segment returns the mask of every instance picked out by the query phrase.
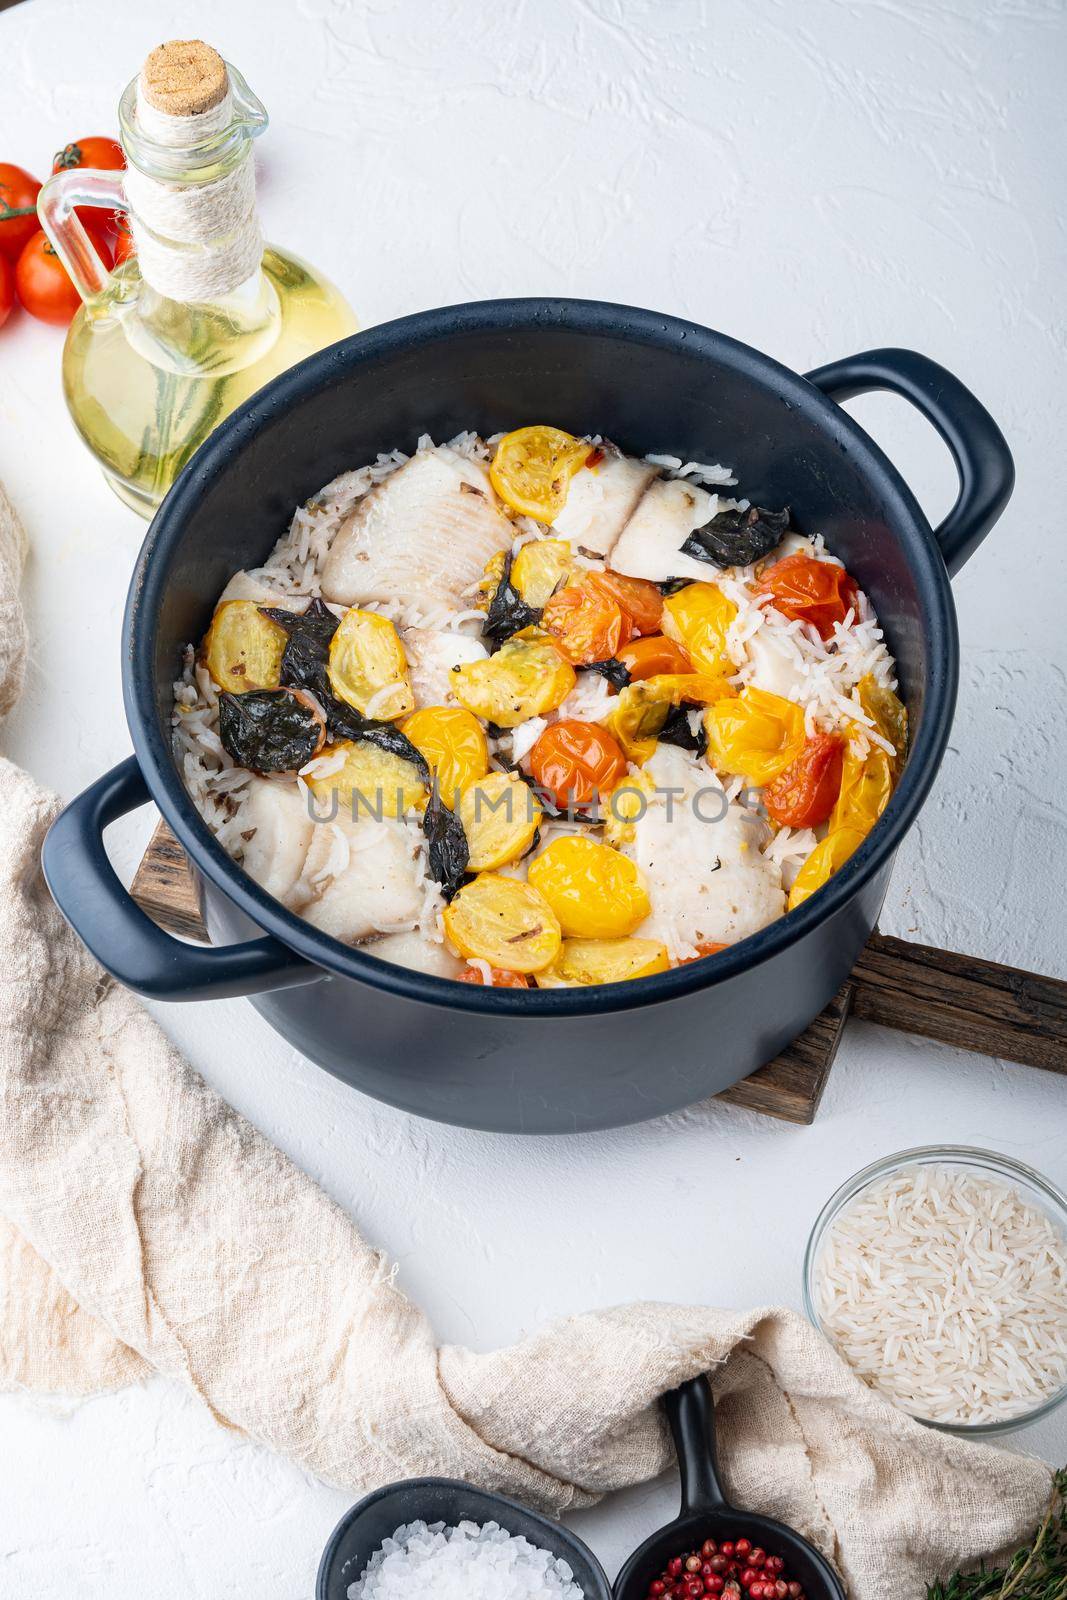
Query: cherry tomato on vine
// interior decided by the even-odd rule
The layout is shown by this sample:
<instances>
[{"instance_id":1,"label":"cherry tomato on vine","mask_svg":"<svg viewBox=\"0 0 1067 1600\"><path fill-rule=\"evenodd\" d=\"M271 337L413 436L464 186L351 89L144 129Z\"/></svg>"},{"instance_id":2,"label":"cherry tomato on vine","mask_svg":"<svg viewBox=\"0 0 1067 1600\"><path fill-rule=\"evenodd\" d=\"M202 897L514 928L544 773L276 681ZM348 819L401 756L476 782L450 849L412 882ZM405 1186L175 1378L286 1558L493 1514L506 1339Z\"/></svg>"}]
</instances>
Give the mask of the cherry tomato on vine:
<instances>
[{"instance_id":1,"label":"cherry tomato on vine","mask_svg":"<svg viewBox=\"0 0 1067 1600\"><path fill-rule=\"evenodd\" d=\"M0 252L12 260L16 259L27 242L39 228L36 209L37 197L41 184L22 168L10 163L0 163Z\"/></svg>"},{"instance_id":2,"label":"cherry tomato on vine","mask_svg":"<svg viewBox=\"0 0 1067 1600\"><path fill-rule=\"evenodd\" d=\"M136 249L129 223L128 215L124 213L116 213L116 236L114 244L114 266L118 266L136 254Z\"/></svg>"},{"instance_id":3,"label":"cherry tomato on vine","mask_svg":"<svg viewBox=\"0 0 1067 1600\"><path fill-rule=\"evenodd\" d=\"M28 312L39 320L55 325L67 326L82 302L55 249L42 231L38 231L25 246L15 267L16 285L19 299ZM111 265L110 251L102 240L96 239L95 243L107 267Z\"/></svg>"},{"instance_id":4,"label":"cherry tomato on vine","mask_svg":"<svg viewBox=\"0 0 1067 1600\"><path fill-rule=\"evenodd\" d=\"M857 606L857 585L844 568L835 563L817 560L798 551L766 569L760 580L761 589L769 592L773 606L789 620L802 620L812 624L824 640L832 638L834 624L844 622L847 612Z\"/></svg>"},{"instance_id":5,"label":"cherry tomato on vine","mask_svg":"<svg viewBox=\"0 0 1067 1600\"><path fill-rule=\"evenodd\" d=\"M530 768L536 783L553 797L560 809L589 804L597 794L610 792L627 773L626 759L619 744L607 730L596 724L564 718L545 729L530 750Z\"/></svg>"},{"instance_id":6,"label":"cherry tomato on vine","mask_svg":"<svg viewBox=\"0 0 1067 1600\"><path fill-rule=\"evenodd\" d=\"M800 755L765 787L763 797L768 814L780 824L796 828L814 827L828 820L841 790L844 743L838 735L820 734L808 739Z\"/></svg>"},{"instance_id":7,"label":"cherry tomato on vine","mask_svg":"<svg viewBox=\"0 0 1067 1600\"><path fill-rule=\"evenodd\" d=\"M15 271L13 266L6 256L0 253L0 327L6 321L12 309L15 298Z\"/></svg>"},{"instance_id":8,"label":"cherry tomato on vine","mask_svg":"<svg viewBox=\"0 0 1067 1600\"><path fill-rule=\"evenodd\" d=\"M92 136L70 142L54 155L52 173L79 168L110 171L124 169L126 165L125 157L121 144L109 136ZM93 237L94 243L102 237L107 241L118 226L119 214L96 207L76 207L78 217Z\"/></svg>"}]
</instances>

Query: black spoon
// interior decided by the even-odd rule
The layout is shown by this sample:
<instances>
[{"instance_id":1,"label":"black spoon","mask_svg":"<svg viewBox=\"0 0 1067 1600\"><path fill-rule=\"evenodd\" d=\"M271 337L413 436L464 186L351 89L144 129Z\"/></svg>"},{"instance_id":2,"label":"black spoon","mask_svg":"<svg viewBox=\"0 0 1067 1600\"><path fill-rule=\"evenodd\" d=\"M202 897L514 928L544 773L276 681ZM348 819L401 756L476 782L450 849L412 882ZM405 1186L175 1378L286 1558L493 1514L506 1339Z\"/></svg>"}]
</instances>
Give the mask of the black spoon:
<instances>
[{"instance_id":1,"label":"black spoon","mask_svg":"<svg viewBox=\"0 0 1067 1600\"><path fill-rule=\"evenodd\" d=\"M614 1600L646 1600L650 1582L661 1574L672 1557L696 1550L709 1538L718 1543L741 1535L770 1554L782 1556L790 1578L802 1584L807 1600L846 1600L845 1590L834 1570L819 1552L793 1529L771 1518L734 1507L726 1499L720 1482L716 1448L713 1395L705 1377L689 1381L663 1398L676 1449L681 1479L681 1508L679 1517L649 1537L628 1560L615 1580Z\"/></svg>"},{"instance_id":2,"label":"black spoon","mask_svg":"<svg viewBox=\"0 0 1067 1600\"><path fill-rule=\"evenodd\" d=\"M425 1477L394 1483L373 1492L347 1512L332 1534L321 1559L316 1586L316 1600L346 1600L349 1586L359 1579L374 1552L402 1525L421 1520L429 1524L441 1521L451 1528L464 1520L483 1525L492 1520L512 1535L524 1535L531 1544L550 1551L568 1564L586 1600L611 1600L610 1584L595 1557L585 1544L561 1525L531 1511L507 1497L484 1492L458 1480Z\"/></svg>"}]
</instances>

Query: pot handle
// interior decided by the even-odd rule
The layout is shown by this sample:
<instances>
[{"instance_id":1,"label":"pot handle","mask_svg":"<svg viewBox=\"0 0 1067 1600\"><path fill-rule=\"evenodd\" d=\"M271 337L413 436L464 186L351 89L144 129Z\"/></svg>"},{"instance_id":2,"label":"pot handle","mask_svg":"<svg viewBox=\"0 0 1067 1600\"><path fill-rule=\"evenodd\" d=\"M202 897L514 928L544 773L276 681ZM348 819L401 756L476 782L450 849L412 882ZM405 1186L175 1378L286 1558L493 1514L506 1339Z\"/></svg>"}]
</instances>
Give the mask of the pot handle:
<instances>
[{"instance_id":1,"label":"pot handle","mask_svg":"<svg viewBox=\"0 0 1067 1600\"><path fill-rule=\"evenodd\" d=\"M959 477L959 493L952 509L934 532L950 575L955 575L1002 514L1014 487L1014 465L1007 443L991 415L958 379L930 358L906 349L884 348L848 357L808 373L806 378L830 398L839 402L871 391L888 390L910 401L934 427L952 454Z\"/></svg>"},{"instance_id":2,"label":"pot handle","mask_svg":"<svg viewBox=\"0 0 1067 1600\"><path fill-rule=\"evenodd\" d=\"M713 1394L707 1378L703 1376L688 1381L664 1396L663 1401L677 1454L681 1483L681 1515L725 1508L728 1504L720 1483L716 1443Z\"/></svg>"},{"instance_id":3,"label":"pot handle","mask_svg":"<svg viewBox=\"0 0 1067 1600\"><path fill-rule=\"evenodd\" d=\"M62 811L47 833L42 850L42 867L47 885L65 919L98 962L123 985L149 998L181 1001L244 996L315 981L325 975L322 969L298 956L273 936L217 948L186 944L164 932L137 906L112 868L103 845L103 831L113 822L151 799L136 758L132 756L101 777Z\"/></svg>"}]
</instances>

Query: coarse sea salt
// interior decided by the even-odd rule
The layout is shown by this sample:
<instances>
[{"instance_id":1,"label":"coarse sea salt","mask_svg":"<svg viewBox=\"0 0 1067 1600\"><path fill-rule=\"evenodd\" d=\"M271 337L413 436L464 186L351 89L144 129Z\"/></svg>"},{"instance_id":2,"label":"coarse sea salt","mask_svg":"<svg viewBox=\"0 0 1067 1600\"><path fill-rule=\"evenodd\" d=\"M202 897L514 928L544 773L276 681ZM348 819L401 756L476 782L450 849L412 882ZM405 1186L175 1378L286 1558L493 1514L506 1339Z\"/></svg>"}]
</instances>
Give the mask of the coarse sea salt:
<instances>
[{"instance_id":1,"label":"coarse sea salt","mask_svg":"<svg viewBox=\"0 0 1067 1600\"><path fill-rule=\"evenodd\" d=\"M375 1552L360 1578L346 1589L349 1600L499 1600L584 1600L583 1592L566 1562L520 1536L513 1536L493 1521L480 1525L464 1520L455 1527L418 1521L402 1526Z\"/></svg>"}]
</instances>

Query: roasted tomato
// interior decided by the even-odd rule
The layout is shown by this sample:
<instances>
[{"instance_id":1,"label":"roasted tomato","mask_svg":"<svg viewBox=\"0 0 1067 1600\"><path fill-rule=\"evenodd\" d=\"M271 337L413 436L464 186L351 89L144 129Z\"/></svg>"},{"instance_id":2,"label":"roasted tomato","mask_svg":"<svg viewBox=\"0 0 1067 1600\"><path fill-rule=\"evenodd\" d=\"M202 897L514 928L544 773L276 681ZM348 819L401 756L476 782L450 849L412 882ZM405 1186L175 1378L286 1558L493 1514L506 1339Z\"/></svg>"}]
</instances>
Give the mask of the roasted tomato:
<instances>
[{"instance_id":1,"label":"roasted tomato","mask_svg":"<svg viewBox=\"0 0 1067 1600\"><path fill-rule=\"evenodd\" d=\"M864 835L855 829L845 827L831 830L821 842L814 847L798 873L788 897L788 910L795 909L826 883L829 879L862 843Z\"/></svg>"},{"instance_id":2,"label":"roasted tomato","mask_svg":"<svg viewBox=\"0 0 1067 1600\"><path fill-rule=\"evenodd\" d=\"M446 934L461 955L487 961L492 966L519 973L535 973L552 964L562 944L559 923L544 897L526 882L491 872L483 872L463 887L442 914Z\"/></svg>"},{"instance_id":3,"label":"roasted tomato","mask_svg":"<svg viewBox=\"0 0 1067 1600\"><path fill-rule=\"evenodd\" d=\"M708 738L708 760L717 771L742 776L752 785L768 784L800 757L805 745L804 713L796 703L749 685L737 698L723 699L710 706L705 714L705 726Z\"/></svg>"},{"instance_id":4,"label":"roasted tomato","mask_svg":"<svg viewBox=\"0 0 1067 1600\"><path fill-rule=\"evenodd\" d=\"M760 578L761 590L769 594L771 604L786 618L810 622L825 641L832 637L835 623L844 623L848 611L857 609L858 588L854 581L839 564L818 560L799 551L767 568Z\"/></svg>"},{"instance_id":5,"label":"roasted tomato","mask_svg":"<svg viewBox=\"0 0 1067 1600\"><path fill-rule=\"evenodd\" d=\"M893 770L890 757L881 747L871 746L866 756L859 756L849 750L844 759L839 791L830 821L831 830L845 828L856 829L863 837L871 830L887 806L893 790Z\"/></svg>"},{"instance_id":6,"label":"roasted tomato","mask_svg":"<svg viewBox=\"0 0 1067 1600\"><path fill-rule=\"evenodd\" d=\"M814 827L828 820L841 788L845 742L837 735L819 734L808 740L798 758L765 787L763 798L767 812L779 824L797 828Z\"/></svg>"},{"instance_id":7,"label":"roasted tomato","mask_svg":"<svg viewBox=\"0 0 1067 1600\"><path fill-rule=\"evenodd\" d=\"M575 684L574 669L550 640L515 638L507 641L496 653L487 659L463 664L451 674L453 692L462 705L474 714L501 727L513 727L533 716L542 715L560 705Z\"/></svg>"},{"instance_id":8,"label":"roasted tomato","mask_svg":"<svg viewBox=\"0 0 1067 1600\"><path fill-rule=\"evenodd\" d=\"M562 430L549 426L537 425L522 428L507 434L498 444L490 469L490 481L499 496L512 510L550 524L566 504L570 480L589 457L592 447Z\"/></svg>"},{"instance_id":9,"label":"roasted tomato","mask_svg":"<svg viewBox=\"0 0 1067 1600\"><path fill-rule=\"evenodd\" d=\"M655 795L655 786L646 774L629 775L610 793L605 808L603 838L606 843L616 849L633 842L636 834L636 823L644 815L650 800Z\"/></svg>"},{"instance_id":10,"label":"roasted tomato","mask_svg":"<svg viewBox=\"0 0 1067 1600\"><path fill-rule=\"evenodd\" d=\"M543 608L556 589L572 575L577 567L568 541L555 539L532 540L521 547L514 560L511 572L511 582L526 603L537 610Z\"/></svg>"},{"instance_id":11,"label":"roasted tomato","mask_svg":"<svg viewBox=\"0 0 1067 1600\"><path fill-rule=\"evenodd\" d=\"M692 664L686 652L676 643L662 634L654 634L649 636L636 638L619 649L618 659L626 667L632 682L664 674L684 674L692 671Z\"/></svg>"},{"instance_id":12,"label":"roasted tomato","mask_svg":"<svg viewBox=\"0 0 1067 1600\"><path fill-rule=\"evenodd\" d=\"M361 815L378 818L399 818L426 800L427 787L418 768L398 755L366 740L339 741L327 748L321 759L324 763L332 756L343 755L343 763L321 776L309 776L308 783L318 801L328 804L336 796L338 806L343 806L357 818Z\"/></svg>"},{"instance_id":13,"label":"roasted tomato","mask_svg":"<svg viewBox=\"0 0 1067 1600\"><path fill-rule=\"evenodd\" d=\"M563 653L574 665L586 665L615 657L620 646L629 641L633 627L616 601L602 589L594 585L591 574L570 583L553 595L543 609L542 627L556 638Z\"/></svg>"},{"instance_id":14,"label":"roasted tomato","mask_svg":"<svg viewBox=\"0 0 1067 1600\"><path fill-rule=\"evenodd\" d=\"M663 605L662 629L665 635L684 647L695 669L716 676L730 676L735 669L727 654L727 633L737 614L737 608L715 583L694 582L665 599Z\"/></svg>"},{"instance_id":15,"label":"roasted tomato","mask_svg":"<svg viewBox=\"0 0 1067 1600\"><path fill-rule=\"evenodd\" d=\"M633 686L637 694L651 700L657 700L674 707L684 704L697 705L710 705L720 700L736 698L736 691L728 680L699 672L657 674L641 680Z\"/></svg>"},{"instance_id":16,"label":"roasted tomato","mask_svg":"<svg viewBox=\"0 0 1067 1600\"><path fill-rule=\"evenodd\" d=\"M542 807L528 785L512 773L493 771L478 779L463 791L457 809L468 841L470 870L477 871L496 869L517 860L527 852L534 840L542 814Z\"/></svg>"},{"instance_id":17,"label":"roasted tomato","mask_svg":"<svg viewBox=\"0 0 1067 1600\"><path fill-rule=\"evenodd\" d=\"M556 840L530 862L528 881L542 893L559 920L564 936L585 939L614 939L631 935L652 910L643 875L632 861L607 845L586 837L565 837Z\"/></svg>"},{"instance_id":18,"label":"roasted tomato","mask_svg":"<svg viewBox=\"0 0 1067 1600\"><path fill-rule=\"evenodd\" d=\"M554 798L559 809L588 805L600 793L609 793L626 773L626 758L616 739L599 724L563 718L542 732L530 751L530 770L537 784Z\"/></svg>"},{"instance_id":19,"label":"roasted tomato","mask_svg":"<svg viewBox=\"0 0 1067 1600\"><path fill-rule=\"evenodd\" d=\"M681 958L676 965L685 965L714 955L729 947L727 944L707 941L698 943L695 948L696 952L693 956Z\"/></svg>"},{"instance_id":20,"label":"roasted tomato","mask_svg":"<svg viewBox=\"0 0 1067 1600\"><path fill-rule=\"evenodd\" d=\"M612 704L612 709L602 725L610 730L628 761L641 766L655 753L656 737L666 723L670 710L670 701L647 692L647 679L624 687Z\"/></svg>"},{"instance_id":21,"label":"roasted tomato","mask_svg":"<svg viewBox=\"0 0 1067 1600\"><path fill-rule=\"evenodd\" d=\"M333 636L329 651L329 681L336 696L367 718L392 721L414 710L414 696L407 675L407 658L393 623L379 614L354 607L346 611Z\"/></svg>"},{"instance_id":22,"label":"roasted tomato","mask_svg":"<svg viewBox=\"0 0 1067 1600\"><path fill-rule=\"evenodd\" d=\"M614 939L572 939L564 942L557 959L547 968L537 972L535 979L538 987L574 987L626 981L648 976L667 970L670 964L666 947L656 941L636 938Z\"/></svg>"},{"instance_id":23,"label":"roasted tomato","mask_svg":"<svg viewBox=\"0 0 1067 1600\"><path fill-rule=\"evenodd\" d=\"M486 737L480 722L472 713L461 707L430 706L413 712L400 725L401 730L425 758L446 804L454 809L461 791L488 772L488 751Z\"/></svg>"},{"instance_id":24,"label":"roasted tomato","mask_svg":"<svg viewBox=\"0 0 1067 1600\"><path fill-rule=\"evenodd\" d=\"M224 601L217 607L203 645L204 658L212 680L224 691L239 694L251 690L275 689L280 685L282 659L288 637L282 627L265 616L254 602L243 600Z\"/></svg>"},{"instance_id":25,"label":"roasted tomato","mask_svg":"<svg viewBox=\"0 0 1067 1600\"><path fill-rule=\"evenodd\" d=\"M588 573L587 582L608 595L618 606L630 623L633 634L650 636L659 630L663 612L663 597L656 584L607 570Z\"/></svg>"},{"instance_id":26,"label":"roasted tomato","mask_svg":"<svg viewBox=\"0 0 1067 1600\"><path fill-rule=\"evenodd\" d=\"M467 966L458 976L458 981L470 984L495 987L527 989L532 986L529 978L523 974L490 966L488 970L488 981L481 967Z\"/></svg>"}]
</instances>

